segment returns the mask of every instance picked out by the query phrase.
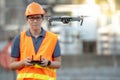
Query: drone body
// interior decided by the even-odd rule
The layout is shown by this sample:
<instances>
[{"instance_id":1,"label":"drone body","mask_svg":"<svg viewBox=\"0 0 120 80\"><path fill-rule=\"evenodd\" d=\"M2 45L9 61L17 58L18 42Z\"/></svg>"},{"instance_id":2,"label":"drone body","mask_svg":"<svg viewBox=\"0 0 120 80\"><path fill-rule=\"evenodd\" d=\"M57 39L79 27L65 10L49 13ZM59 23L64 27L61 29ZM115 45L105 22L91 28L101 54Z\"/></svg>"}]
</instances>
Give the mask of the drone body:
<instances>
[{"instance_id":1,"label":"drone body","mask_svg":"<svg viewBox=\"0 0 120 80\"><path fill-rule=\"evenodd\" d=\"M67 23L74 21L78 21L82 23L80 23L81 27L83 23L83 18L87 16L72 17L68 16L64 16L60 17L49 17L48 20L51 25L52 20L53 21L63 22L65 24L69 24Z\"/></svg>"}]
</instances>

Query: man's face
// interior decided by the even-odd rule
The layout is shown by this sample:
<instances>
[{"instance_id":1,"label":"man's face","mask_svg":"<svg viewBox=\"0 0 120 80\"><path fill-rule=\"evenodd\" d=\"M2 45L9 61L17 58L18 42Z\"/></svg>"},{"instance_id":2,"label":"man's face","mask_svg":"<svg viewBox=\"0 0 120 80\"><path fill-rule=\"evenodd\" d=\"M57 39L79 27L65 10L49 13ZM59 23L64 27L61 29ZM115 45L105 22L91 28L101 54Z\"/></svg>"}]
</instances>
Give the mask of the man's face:
<instances>
[{"instance_id":1,"label":"man's face","mask_svg":"<svg viewBox=\"0 0 120 80\"><path fill-rule=\"evenodd\" d=\"M30 26L30 29L35 30L37 30L41 28L41 24L43 19L43 16L41 15L31 15L27 17L27 21Z\"/></svg>"}]
</instances>

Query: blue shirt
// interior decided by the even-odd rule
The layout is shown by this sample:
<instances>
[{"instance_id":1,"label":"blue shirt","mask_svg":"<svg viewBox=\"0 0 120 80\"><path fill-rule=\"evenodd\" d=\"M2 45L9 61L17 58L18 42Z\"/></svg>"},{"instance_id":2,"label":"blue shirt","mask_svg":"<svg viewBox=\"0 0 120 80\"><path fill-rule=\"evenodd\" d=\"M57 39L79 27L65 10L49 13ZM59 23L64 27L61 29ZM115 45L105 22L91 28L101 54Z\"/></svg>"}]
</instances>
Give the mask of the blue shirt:
<instances>
[{"instance_id":1,"label":"blue shirt","mask_svg":"<svg viewBox=\"0 0 120 80\"><path fill-rule=\"evenodd\" d=\"M41 43L45 36L46 31L42 28L40 29L42 29L41 34L38 38L35 38L35 37L31 35L30 30L27 30L26 34L28 35L26 36L31 36L32 38L32 39L34 46L34 47L36 54L38 50L41 44ZM11 57L19 58L20 56L20 34L16 36L13 42L11 50ZM56 57L61 56L60 45L59 46L59 41L57 41L56 46L54 52L52 56L53 58Z\"/></svg>"}]
</instances>

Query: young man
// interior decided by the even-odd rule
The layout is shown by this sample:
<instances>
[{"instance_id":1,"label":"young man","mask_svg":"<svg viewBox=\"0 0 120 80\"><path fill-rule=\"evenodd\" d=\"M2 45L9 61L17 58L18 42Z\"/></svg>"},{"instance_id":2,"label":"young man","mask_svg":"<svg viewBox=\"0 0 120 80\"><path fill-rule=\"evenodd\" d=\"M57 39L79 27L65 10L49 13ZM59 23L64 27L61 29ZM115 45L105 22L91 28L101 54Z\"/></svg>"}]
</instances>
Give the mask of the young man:
<instances>
[{"instance_id":1,"label":"young man","mask_svg":"<svg viewBox=\"0 0 120 80\"><path fill-rule=\"evenodd\" d=\"M32 2L27 6L25 14L28 25L29 23L30 28L26 31L21 32L20 34L16 36L13 43L11 53L11 59L10 68L13 70L17 70L17 80L56 80L56 69L60 68L61 64L61 56L59 42L56 34L52 33L53 32L46 31L41 27L41 23L42 23L45 12L44 11L40 4L36 3L37 2ZM32 63L33 62L35 63Z\"/></svg>"}]
</instances>

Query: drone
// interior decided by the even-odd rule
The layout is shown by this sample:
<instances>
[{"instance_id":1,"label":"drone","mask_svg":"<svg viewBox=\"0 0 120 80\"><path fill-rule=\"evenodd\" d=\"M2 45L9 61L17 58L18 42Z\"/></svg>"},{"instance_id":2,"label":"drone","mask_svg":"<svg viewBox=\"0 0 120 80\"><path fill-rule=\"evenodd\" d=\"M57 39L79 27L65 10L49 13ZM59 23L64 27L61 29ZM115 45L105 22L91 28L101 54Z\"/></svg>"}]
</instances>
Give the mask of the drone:
<instances>
[{"instance_id":1,"label":"drone","mask_svg":"<svg viewBox=\"0 0 120 80\"><path fill-rule=\"evenodd\" d=\"M68 24L69 22L78 21L79 21L81 26L82 26L84 17L88 17L86 16L80 16L76 17L66 16L57 17L56 16L52 17L49 17L48 19L50 26L51 24L51 22L55 21L62 22L64 24Z\"/></svg>"}]
</instances>

